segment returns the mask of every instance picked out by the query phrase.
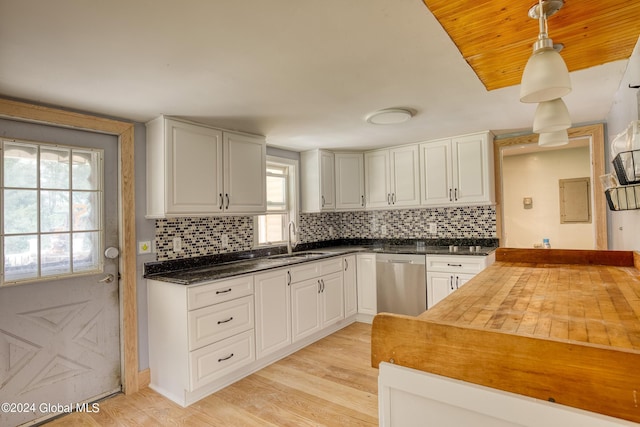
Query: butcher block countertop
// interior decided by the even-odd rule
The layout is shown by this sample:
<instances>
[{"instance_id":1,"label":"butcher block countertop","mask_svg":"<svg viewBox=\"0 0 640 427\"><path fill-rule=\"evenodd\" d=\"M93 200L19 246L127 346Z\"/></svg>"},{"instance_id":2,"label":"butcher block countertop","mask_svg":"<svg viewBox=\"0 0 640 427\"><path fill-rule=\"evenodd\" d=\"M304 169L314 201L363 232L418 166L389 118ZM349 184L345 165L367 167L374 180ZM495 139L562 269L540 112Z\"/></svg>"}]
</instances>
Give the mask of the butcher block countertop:
<instances>
[{"instance_id":1,"label":"butcher block countertop","mask_svg":"<svg viewBox=\"0 0 640 427\"><path fill-rule=\"evenodd\" d=\"M640 422L640 254L629 251L602 251L499 248L496 252L496 262L475 277L464 286L418 317L381 313L374 318L372 333L372 364L375 368L384 361L448 377L633 421Z\"/></svg>"}]
</instances>

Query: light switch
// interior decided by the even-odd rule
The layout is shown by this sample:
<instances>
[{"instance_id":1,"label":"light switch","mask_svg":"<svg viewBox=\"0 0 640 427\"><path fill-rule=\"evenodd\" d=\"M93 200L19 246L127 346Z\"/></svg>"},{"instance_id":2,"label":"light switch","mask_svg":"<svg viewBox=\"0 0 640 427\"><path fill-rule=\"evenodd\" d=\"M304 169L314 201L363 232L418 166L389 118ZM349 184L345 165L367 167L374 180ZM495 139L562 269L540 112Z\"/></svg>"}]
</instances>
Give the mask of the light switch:
<instances>
[{"instance_id":1,"label":"light switch","mask_svg":"<svg viewBox=\"0 0 640 427\"><path fill-rule=\"evenodd\" d=\"M524 209L532 209L533 204L532 197L524 197L523 200L523 205Z\"/></svg>"}]
</instances>

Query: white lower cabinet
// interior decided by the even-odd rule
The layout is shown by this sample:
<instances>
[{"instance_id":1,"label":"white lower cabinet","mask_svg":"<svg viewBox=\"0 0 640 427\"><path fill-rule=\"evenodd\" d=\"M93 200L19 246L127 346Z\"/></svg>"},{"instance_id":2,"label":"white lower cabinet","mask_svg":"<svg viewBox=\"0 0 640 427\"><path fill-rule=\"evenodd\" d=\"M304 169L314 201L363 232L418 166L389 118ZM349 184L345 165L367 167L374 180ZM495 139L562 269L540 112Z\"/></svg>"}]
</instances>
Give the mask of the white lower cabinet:
<instances>
[{"instance_id":1,"label":"white lower cabinet","mask_svg":"<svg viewBox=\"0 0 640 427\"><path fill-rule=\"evenodd\" d=\"M427 255L426 259L427 279L427 309L431 308L447 296L461 287L478 273L493 263L496 255L492 254L487 256L447 255Z\"/></svg>"},{"instance_id":2,"label":"white lower cabinet","mask_svg":"<svg viewBox=\"0 0 640 427\"><path fill-rule=\"evenodd\" d=\"M357 289L357 268L356 255L350 255L343 258L344 266L343 272L344 284L345 317L347 318L358 313Z\"/></svg>"},{"instance_id":3,"label":"white lower cabinet","mask_svg":"<svg viewBox=\"0 0 640 427\"><path fill-rule=\"evenodd\" d=\"M376 254L357 254L357 290L358 312L360 314L374 316L377 314L376 270Z\"/></svg>"},{"instance_id":4,"label":"white lower cabinet","mask_svg":"<svg viewBox=\"0 0 640 427\"><path fill-rule=\"evenodd\" d=\"M257 359L262 358L290 345L292 341L291 326L291 295L289 287L290 283L290 272L285 269L274 270L254 275L255 291L256 345Z\"/></svg>"},{"instance_id":5,"label":"white lower cabinet","mask_svg":"<svg viewBox=\"0 0 640 427\"><path fill-rule=\"evenodd\" d=\"M208 389L222 378L255 361L253 276L247 275L227 280L223 280L190 287L161 281L148 280L149 361L151 376L150 387L184 407L209 393Z\"/></svg>"}]
</instances>

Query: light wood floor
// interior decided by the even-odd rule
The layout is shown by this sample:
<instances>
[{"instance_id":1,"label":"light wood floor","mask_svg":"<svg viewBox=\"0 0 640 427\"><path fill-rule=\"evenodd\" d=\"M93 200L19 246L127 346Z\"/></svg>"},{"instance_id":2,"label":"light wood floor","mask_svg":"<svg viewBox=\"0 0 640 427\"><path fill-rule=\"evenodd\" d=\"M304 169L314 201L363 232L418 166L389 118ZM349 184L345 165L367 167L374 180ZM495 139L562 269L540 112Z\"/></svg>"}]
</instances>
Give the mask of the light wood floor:
<instances>
[{"instance_id":1,"label":"light wood floor","mask_svg":"<svg viewBox=\"0 0 640 427\"><path fill-rule=\"evenodd\" d=\"M378 426L377 401L377 382L378 370L371 367L370 350L371 325L361 323L355 323L297 352L186 408L181 407L148 388L130 396L119 395L100 402L100 413L73 413L50 422L46 426L226 426Z\"/></svg>"}]
</instances>

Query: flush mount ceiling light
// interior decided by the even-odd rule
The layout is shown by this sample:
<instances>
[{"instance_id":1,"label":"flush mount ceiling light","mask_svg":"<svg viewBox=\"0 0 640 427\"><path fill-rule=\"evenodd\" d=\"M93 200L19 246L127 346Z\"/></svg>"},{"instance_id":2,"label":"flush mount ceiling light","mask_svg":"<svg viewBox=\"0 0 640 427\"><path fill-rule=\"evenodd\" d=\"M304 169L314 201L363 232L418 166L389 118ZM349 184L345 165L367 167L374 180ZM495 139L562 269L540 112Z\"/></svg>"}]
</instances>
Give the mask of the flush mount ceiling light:
<instances>
[{"instance_id":1,"label":"flush mount ceiling light","mask_svg":"<svg viewBox=\"0 0 640 427\"><path fill-rule=\"evenodd\" d=\"M521 81L520 102L531 103L548 101L562 97L571 91L571 84L568 69L560 54L555 50L552 40L548 37L547 18L559 10L564 4L564 0L539 0L538 4L533 6L529 11L529 17L539 19L539 32L538 39L533 46L533 53L526 64Z\"/></svg>"},{"instance_id":2,"label":"flush mount ceiling light","mask_svg":"<svg viewBox=\"0 0 640 427\"><path fill-rule=\"evenodd\" d=\"M548 147L559 146L563 145L568 144L568 133L566 129L558 131L554 132L542 133L539 136L538 145L541 146Z\"/></svg>"},{"instance_id":3,"label":"flush mount ceiling light","mask_svg":"<svg viewBox=\"0 0 640 427\"><path fill-rule=\"evenodd\" d=\"M554 132L567 129L571 126L571 119L566 105L562 99L558 98L553 100L539 103L534 116L533 127L533 132L541 134L544 133Z\"/></svg>"},{"instance_id":4,"label":"flush mount ceiling light","mask_svg":"<svg viewBox=\"0 0 640 427\"><path fill-rule=\"evenodd\" d=\"M410 110L401 108L391 108L387 109L380 110L370 114L365 118L368 123L379 125L397 124L405 122L409 120L413 117L413 113Z\"/></svg>"}]
</instances>

